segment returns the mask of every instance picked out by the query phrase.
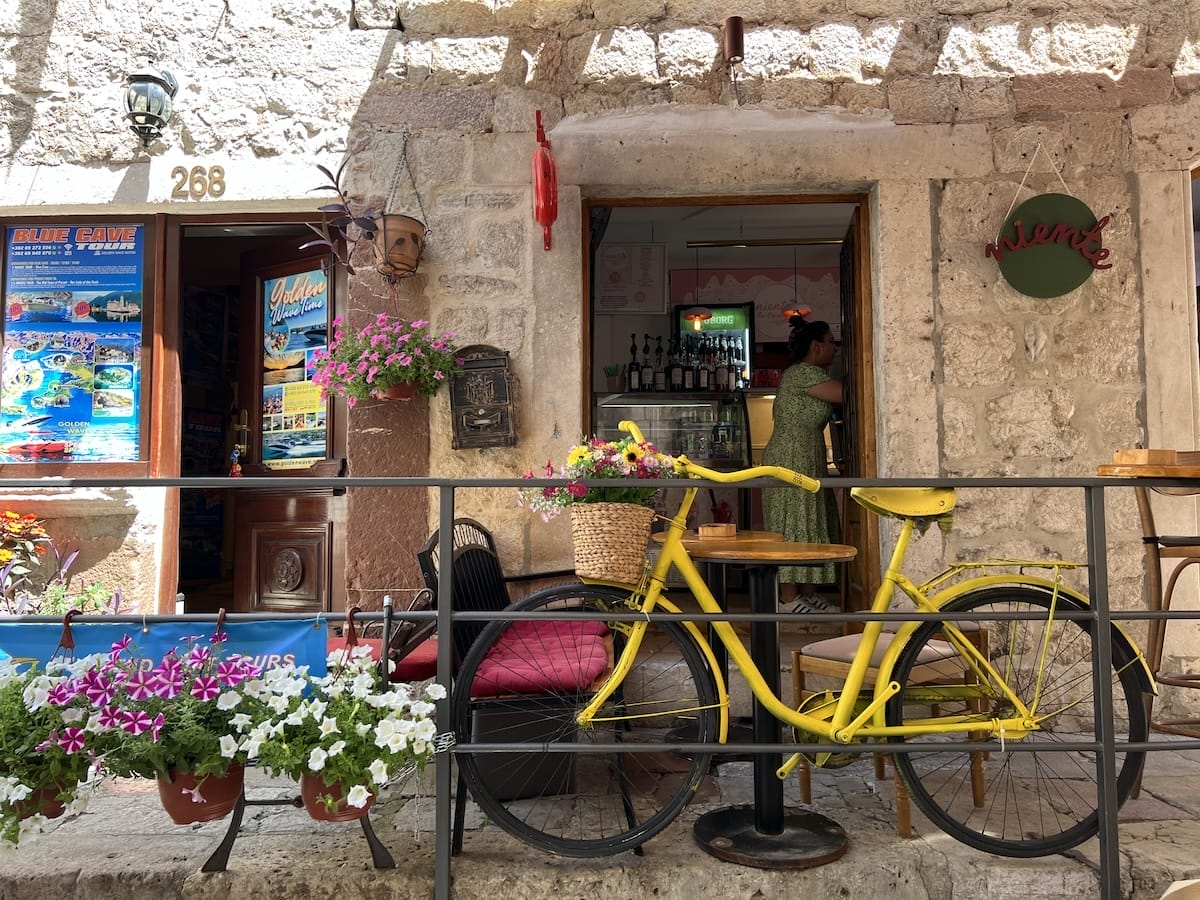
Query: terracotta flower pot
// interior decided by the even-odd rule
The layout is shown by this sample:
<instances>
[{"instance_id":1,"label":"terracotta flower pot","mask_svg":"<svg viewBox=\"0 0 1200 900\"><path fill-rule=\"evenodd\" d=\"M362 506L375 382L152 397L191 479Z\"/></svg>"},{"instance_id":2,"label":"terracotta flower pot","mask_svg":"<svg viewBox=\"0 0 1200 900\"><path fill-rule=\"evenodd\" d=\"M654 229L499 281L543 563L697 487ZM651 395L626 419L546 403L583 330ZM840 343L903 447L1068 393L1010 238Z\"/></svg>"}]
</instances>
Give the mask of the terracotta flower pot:
<instances>
[{"instance_id":1,"label":"terracotta flower pot","mask_svg":"<svg viewBox=\"0 0 1200 900\"><path fill-rule=\"evenodd\" d=\"M415 274L425 244L426 226L417 219L404 215L385 214L381 218L381 227L379 235L381 253L383 258L376 266L377 271L386 277L393 278L402 278Z\"/></svg>"},{"instance_id":2,"label":"terracotta flower pot","mask_svg":"<svg viewBox=\"0 0 1200 900\"><path fill-rule=\"evenodd\" d=\"M57 818L65 813L65 802L58 796L63 792L63 785L56 783L34 789L24 800L16 801L12 804L13 810L19 819L24 819L40 813L48 819Z\"/></svg>"},{"instance_id":3,"label":"terracotta flower pot","mask_svg":"<svg viewBox=\"0 0 1200 900\"><path fill-rule=\"evenodd\" d=\"M198 778L191 772L172 769L170 780L159 778L157 784L161 803L174 823L182 825L210 821L222 818L232 812L242 792L244 781L244 767L240 764L232 764L225 776L211 775ZM196 790L202 799L198 801L195 795Z\"/></svg>"},{"instance_id":4,"label":"terracotta flower pot","mask_svg":"<svg viewBox=\"0 0 1200 900\"><path fill-rule=\"evenodd\" d=\"M417 391L416 383L408 382L403 383L395 384L381 390L378 393L381 399L406 401L412 399Z\"/></svg>"},{"instance_id":5,"label":"terracotta flower pot","mask_svg":"<svg viewBox=\"0 0 1200 900\"><path fill-rule=\"evenodd\" d=\"M304 774L300 780L301 795L306 809L312 819L320 821L351 821L359 819L366 815L375 802L374 792L369 794L367 801L363 807L350 806L345 799L345 793L340 782L328 786L318 775ZM338 799L337 806L331 811L320 798L328 795Z\"/></svg>"}]
</instances>

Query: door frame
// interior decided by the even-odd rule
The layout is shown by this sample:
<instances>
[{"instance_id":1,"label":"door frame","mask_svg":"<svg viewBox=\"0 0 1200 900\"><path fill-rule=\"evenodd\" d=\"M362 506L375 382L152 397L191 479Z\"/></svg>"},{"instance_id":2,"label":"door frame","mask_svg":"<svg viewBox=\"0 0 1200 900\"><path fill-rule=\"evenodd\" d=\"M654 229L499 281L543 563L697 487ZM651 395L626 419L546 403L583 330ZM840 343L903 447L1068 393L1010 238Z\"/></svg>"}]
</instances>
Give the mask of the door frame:
<instances>
[{"instance_id":1,"label":"door frame","mask_svg":"<svg viewBox=\"0 0 1200 900\"><path fill-rule=\"evenodd\" d=\"M155 259L161 261L154 274L156 323L153 339L151 474L165 478L181 478L182 382L180 360L182 340L181 302L182 298L181 261L185 228L191 226L228 226L249 227L288 224L303 225L313 221L313 213L245 212L235 213L173 215L162 213L155 215L157 242ZM161 553L156 594L160 613L174 613L178 578L181 499L179 487L165 488L163 508ZM334 316L343 312L346 286L344 275L335 267L330 274ZM331 443L346 431L343 417L330 410Z\"/></svg>"},{"instance_id":2,"label":"door frame","mask_svg":"<svg viewBox=\"0 0 1200 900\"><path fill-rule=\"evenodd\" d=\"M853 221L854 313L853 322L843 321L843 328L853 327L858 349L853 359L843 359L843 367L853 367L853 382L857 387L856 441L857 453L855 475L862 478L877 478L878 467L873 336L874 310L871 277L871 195L867 191L843 194L723 195L652 197L584 197L582 201L580 254L581 260L580 317L582 324L581 366L582 370L580 403L588 433L595 429L592 417L593 326L590 293L592 280L590 242L591 236L590 210L595 207L642 207L854 204L858 209ZM865 602L869 605L880 583L880 536L877 516L862 516L853 542L859 552L848 575L854 585L854 605ZM843 502L852 503L848 495Z\"/></svg>"}]
</instances>

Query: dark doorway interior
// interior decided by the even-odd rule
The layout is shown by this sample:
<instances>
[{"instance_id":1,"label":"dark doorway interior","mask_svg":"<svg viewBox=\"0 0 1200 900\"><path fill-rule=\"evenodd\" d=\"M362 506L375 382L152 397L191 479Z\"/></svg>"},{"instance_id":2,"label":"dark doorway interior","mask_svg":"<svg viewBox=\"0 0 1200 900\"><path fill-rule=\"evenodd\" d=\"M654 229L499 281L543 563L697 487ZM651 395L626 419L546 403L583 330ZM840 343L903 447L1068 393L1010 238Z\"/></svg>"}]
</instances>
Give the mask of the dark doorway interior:
<instances>
[{"instance_id":1,"label":"dark doorway interior","mask_svg":"<svg viewBox=\"0 0 1200 900\"><path fill-rule=\"evenodd\" d=\"M180 253L180 285L181 449L180 472L182 477L224 477L230 475L232 448L245 437L239 432L240 410L255 407L239 394L239 342L243 328L252 326L253 298L241 297L243 255L283 246L296 248L309 232L300 224L274 225L211 225L183 226ZM218 489L184 489L180 497L179 566L178 591L184 595L186 612L199 612L236 607L233 594L234 557L238 550L234 532L235 492Z\"/></svg>"}]
</instances>

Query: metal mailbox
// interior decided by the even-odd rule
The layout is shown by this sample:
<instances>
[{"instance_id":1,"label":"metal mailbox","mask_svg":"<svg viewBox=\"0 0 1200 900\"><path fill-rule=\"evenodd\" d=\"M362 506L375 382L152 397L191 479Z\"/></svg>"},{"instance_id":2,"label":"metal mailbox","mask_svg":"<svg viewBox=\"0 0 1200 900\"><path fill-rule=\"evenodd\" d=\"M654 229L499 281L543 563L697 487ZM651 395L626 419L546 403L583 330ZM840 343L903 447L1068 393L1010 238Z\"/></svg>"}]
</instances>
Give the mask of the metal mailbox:
<instances>
[{"instance_id":1,"label":"metal mailbox","mask_svg":"<svg viewBox=\"0 0 1200 900\"><path fill-rule=\"evenodd\" d=\"M472 345L460 350L463 372L452 379L450 392L451 412L453 425L452 448L457 450L490 447L515 446L516 440L512 401L512 376L508 368L508 352L486 345Z\"/></svg>"}]
</instances>

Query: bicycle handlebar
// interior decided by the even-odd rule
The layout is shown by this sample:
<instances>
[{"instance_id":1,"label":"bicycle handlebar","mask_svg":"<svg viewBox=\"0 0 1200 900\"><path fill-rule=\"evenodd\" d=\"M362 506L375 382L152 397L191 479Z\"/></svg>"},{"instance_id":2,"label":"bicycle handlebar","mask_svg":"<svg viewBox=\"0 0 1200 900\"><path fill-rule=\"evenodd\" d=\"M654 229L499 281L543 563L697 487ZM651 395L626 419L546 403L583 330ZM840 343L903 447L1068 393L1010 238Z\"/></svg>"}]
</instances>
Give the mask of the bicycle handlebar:
<instances>
[{"instance_id":1,"label":"bicycle handlebar","mask_svg":"<svg viewBox=\"0 0 1200 900\"><path fill-rule=\"evenodd\" d=\"M781 466L755 466L745 469L729 472L716 471L688 460L686 456L674 457L676 472L687 477L699 478L720 483L736 483L761 477L771 477L814 493L820 489L820 481ZM630 420L623 420L618 424L619 429L629 434L638 444L645 444L646 440L637 424Z\"/></svg>"}]
</instances>

